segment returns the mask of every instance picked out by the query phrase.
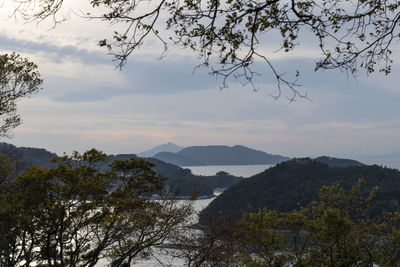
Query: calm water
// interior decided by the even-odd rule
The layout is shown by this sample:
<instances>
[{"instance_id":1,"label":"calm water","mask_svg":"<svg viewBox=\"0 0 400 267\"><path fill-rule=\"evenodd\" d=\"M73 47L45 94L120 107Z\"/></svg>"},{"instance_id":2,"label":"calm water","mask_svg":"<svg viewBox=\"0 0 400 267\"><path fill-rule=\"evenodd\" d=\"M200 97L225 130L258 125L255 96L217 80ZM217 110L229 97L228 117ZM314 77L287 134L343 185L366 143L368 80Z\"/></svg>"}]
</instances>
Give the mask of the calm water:
<instances>
[{"instance_id":1,"label":"calm water","mask_svg":"<svg viewBox=\"0 0 400 267\"><path fill-rule=\"evenodd\" d=\"M214 166L185 166L182 168L186 168L191 170L193 174L199 175L203 175L207 176L210 175L214 175L218 172L220 171L224 171L232 175L236 176L249 177L264 171L264 170L269 168L273 165L216 165Z\"/></svg>"}]
</instances>

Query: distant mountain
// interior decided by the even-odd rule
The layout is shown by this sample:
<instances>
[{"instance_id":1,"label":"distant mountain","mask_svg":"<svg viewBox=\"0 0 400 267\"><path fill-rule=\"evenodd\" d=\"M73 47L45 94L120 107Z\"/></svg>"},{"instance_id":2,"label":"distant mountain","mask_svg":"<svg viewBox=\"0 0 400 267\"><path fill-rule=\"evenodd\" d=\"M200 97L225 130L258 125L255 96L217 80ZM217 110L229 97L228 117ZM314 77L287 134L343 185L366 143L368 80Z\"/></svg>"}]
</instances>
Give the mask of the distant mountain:
<instances>
[{"instance_id":1,"label":"distant mountain","mask_svg":"<svg viewBox=\"0 0 400 267\"><path fill-rule=\"evenodd\" d=\"M315 158L315 161L322 163L324 163L331 167L344 167L359 166L363 166L364 164L358 161L350 159L342 159L325 156L323 156Z\"/></svg>"},{"instance_id":2,"label":"distant mountain","mask_svg":"<svg viewBox=\"0 0 400 267\"><path fill-rule=\"evenodd\" d=\"M260 164L273 165L290 159L287 157L269 154L262 151L252 149L244 146L238 145L232 147L219 145L214 145L210 146L197 146L187 147L176 153L166 153L164 152L158 153L153 157L179 166L196 166L219 165L255 165Z\"/></svg>"},{"instance_id":3,"label":"distant mountain","mask_svg":"<svg viewBox=\"0 0 400 267\"><path fill-rule=\"evenodd\" d=\"M367 190L373 187L380 186L376 196L376 203L373 207L373 215L380 214L381 211L400 211L400 171L395 169L386 168L375 165L369 166L365 165L344 167L331 167L324 163L307 158L302 159L293 159L276 165L259 174L243 180L236 184L231 186L215 199L201 212L200 219L200 224L207 224L210 219L218 215L231 216L238 216L241 212L248 211L257 211L262 208L280 211L287 211L298 209L299 205L303 206L318 199L318 192L322 185L332 185L339 181L341 186L348 190L362 177L366 180Z\"/></svg>"},{"instance_id":4,"label":"distant mountain","mask_svg":"<svg viewBox=\"0 0 400 267\"><path fill-rule=\"evenodd\" d=\"M178 152L184 148L182 147L181 147L171 142L168 142L170 143L160 145L153 148L149 150L139 153L138 156L143 157L152 157L158 153L161 152L171 152L175 153Z\"/></svg>"},{"instance_id":5,"label":"distant mountain","mask_svg":"<svg viewBox=\"0 0 400 267\"><path fill-rule=\"evenodd\" d=\"M172 164L166 163L160 160L152 158L146 158L155 165L154 170L158 173L168 178L166 184L169 188L170 191L175 191L179 196L186 197L195 194L202 196L213 196L213 190L216 188L225 188L244 179L241 177L236 177L227 173L221 172L216 175L210 176L199 176L192 174L190 170L179 167ZM5 143L0 143L0 155L5 155L14 159L18 159L20 170L23 171L34 165L46 168L52 168L57 166L49 161L57 155L44 149L23 147L17 147L13 145ZM102 170L108 169L111 162L115 160L127 160L133 157L138 157L134 154L118 154L116 155L109 155L107 161L103 164L96 166Z\"/></svg>"}]
</instances>

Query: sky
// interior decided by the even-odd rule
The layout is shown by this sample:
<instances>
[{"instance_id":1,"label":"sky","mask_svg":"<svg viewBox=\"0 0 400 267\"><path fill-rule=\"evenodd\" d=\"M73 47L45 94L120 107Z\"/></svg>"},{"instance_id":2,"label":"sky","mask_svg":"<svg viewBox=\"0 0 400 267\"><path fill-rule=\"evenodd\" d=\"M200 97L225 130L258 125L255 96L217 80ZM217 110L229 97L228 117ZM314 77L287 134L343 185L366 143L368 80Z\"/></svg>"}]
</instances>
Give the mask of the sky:
<instances>
[{"instance_id":1,"label":"sky","mask_svg":"<svg viewBox=\"0 0 400 267\"><path fill-rule=\"evenodd\" d=\"M87 150L94 147L111 154L126 153L138 153L164 143L173 142L181 146L204 145L244 145L270 153L293 157L327 155L345 157L383 154L400 150L400 60L395 61L391 75L373 74L368 76L361 72L356 80L338 71L314 71L314 66L320 55L313 44L305 40L294 53L274 53L277 46L262 47L280 72L294 73L296 69L300 69L300 91L307 94L311 100L298 98L293 102L288 101L289 91L284 91L282 97L276 100L269 95L277 93L277 84L269 72L257 78L257 91L231 81L228 88L220 89L221 81L209 75L207 69L192 70L201 62L188 51L177 48L171 49L161 61L162 46L151 40L129 58L127 63L120 71L106 51L95 44L113 30L113 26L100 21L89 21L72 14L70 20L58 25L53 29L53 22L29 23L9 16L13 10L5 1L0 9L0 53L17 52L38 64L44 83L42 92L18 102L18 109L24 123L12 131L11 137L1 140L18 146L39 147L58 153ZM88 8L80 1L75 0L65 7L65 13L71 8L76 12L85 12ZM394 54L399 53L394 46Z\"/></svg>"}]
</instances>

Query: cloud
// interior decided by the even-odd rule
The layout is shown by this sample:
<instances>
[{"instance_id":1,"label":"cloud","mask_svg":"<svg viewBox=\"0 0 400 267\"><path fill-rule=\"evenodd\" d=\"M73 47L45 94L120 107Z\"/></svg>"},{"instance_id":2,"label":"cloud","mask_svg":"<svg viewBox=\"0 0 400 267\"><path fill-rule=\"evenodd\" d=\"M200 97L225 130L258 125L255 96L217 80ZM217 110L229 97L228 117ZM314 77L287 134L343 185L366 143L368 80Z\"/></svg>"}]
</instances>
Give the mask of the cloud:
<instances>
[{"instance_id":1,"label":"cloud","mask_svg":"<svg viewBox=\"0 0 400 267\"><path fill-rule=\"evenodd\" d=\"M110 58L105 55L104 51L95 51L78 47L73 45L68 45L58 44L55 42L49 42L46 40L40 41L40 39L46 39L44 38L32 39L28 39L24 38L24 35L20 35L17 37L12 37L4 33L0 33L0 42L2 50L17 51L18 53L35 54L41 53L43 56L50 55L52 58L52 60L60 64L64 58L68 56L70 57L72 56L87 64L101 64L110 63Z\"/></svg>"}]
</instances>

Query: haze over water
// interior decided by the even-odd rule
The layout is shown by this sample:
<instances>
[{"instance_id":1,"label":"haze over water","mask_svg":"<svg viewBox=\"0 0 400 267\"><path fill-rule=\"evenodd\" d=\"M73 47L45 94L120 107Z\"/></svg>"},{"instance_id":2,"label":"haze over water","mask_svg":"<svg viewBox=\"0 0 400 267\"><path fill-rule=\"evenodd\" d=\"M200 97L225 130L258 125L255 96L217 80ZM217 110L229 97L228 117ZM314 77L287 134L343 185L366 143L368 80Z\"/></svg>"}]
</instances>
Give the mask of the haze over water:
<instances>
[{"instance_id":1,"label":"haze over water","mask_svg":"<svg viewBox=\"0 0 400 267\"><path fill-rule=\"evenodd\" d=\"M186 168L191 170L193 174L198 175L202 175L206 176L213 175L220 171L223 171L235 176L241 176L246 178L254 175L264 171L264 170L269 168L274 165L216 165L212 166L185 166L181 168Z\"/></svg>"}]
</instances>

